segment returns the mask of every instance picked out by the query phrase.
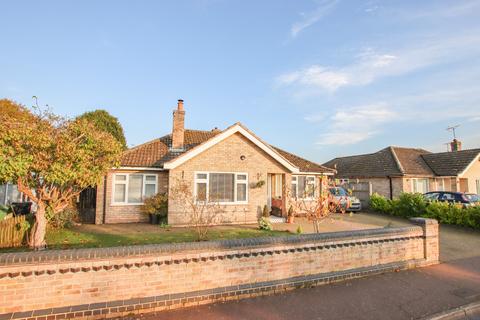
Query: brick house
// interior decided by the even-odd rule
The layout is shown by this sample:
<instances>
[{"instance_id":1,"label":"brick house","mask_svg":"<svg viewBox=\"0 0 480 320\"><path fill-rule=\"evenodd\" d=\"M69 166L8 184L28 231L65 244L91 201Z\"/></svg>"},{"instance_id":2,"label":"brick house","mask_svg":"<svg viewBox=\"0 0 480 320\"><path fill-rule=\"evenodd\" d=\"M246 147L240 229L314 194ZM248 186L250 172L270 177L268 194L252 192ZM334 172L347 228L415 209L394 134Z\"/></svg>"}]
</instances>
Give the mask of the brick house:
<instances>
[{"instance_id":1,"label":"brick house","mask_svg":"<svg viewBox=\"0 0 480 320\"><path fill-rule=\"evenodd\" d=\"M461 150L461 143L455 139L451 144L452 152L432 153L423 149L397 147L391 146L374 153L336 158L322 164L337 170L336 178L345 181L352 180L362 182L371 182L372 191L390 198L397 197L403 192L415 192L424 193L430 191L456 191L474 193L480 193L480 149Z\"/></svg>"},{"instance_id":2,"label":"brick house","mask_svg":"<svg viewBox=\"0 0 480 320\"><path fill-rule=\"evenodd\" d=\"M95 215L95 224L106 223L141 222L149 219L140 210L143 199L157 193L168 192L175 181L182 180L192 187L192 192L196 198L205 197L208 202L210 193L215 192L225 211L221 223L256 223L264 206L278 206L284 215L288 206L286 199L287 192L298 196L313 197L305 190L310 190L309 186L320 185L320 180L332 175L334 170L307 160L270 145L262 140L240 123L236 123L222 131L215 128L209 131L184 129L185 115L183 100L179 100L177 108L173 113L173 133L129 149L123 154L120 167L111 170L97 187ZM189 220L188 213L169 197L168 210L168 223L172 225L186 225Z\"/></svg>"}]
</instances>

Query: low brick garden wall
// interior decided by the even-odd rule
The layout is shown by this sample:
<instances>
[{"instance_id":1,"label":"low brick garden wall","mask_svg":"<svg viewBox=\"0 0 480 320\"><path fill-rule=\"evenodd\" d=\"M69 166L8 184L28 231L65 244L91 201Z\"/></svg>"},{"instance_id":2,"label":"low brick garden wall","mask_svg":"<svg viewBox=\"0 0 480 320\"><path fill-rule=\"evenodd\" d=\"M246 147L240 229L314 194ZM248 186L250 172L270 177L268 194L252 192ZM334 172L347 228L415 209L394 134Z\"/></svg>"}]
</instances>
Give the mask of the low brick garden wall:
<instances>
[{"instance_id":1,"label":"low brick garden wall","mask_svg":"<svg viewBox=\"0 0 480 320\"><path fill-rule=\"evenodd\" d=\"M434 220L416 218L412 227L378 229L293 236L288 237L245 239L166 245L152 245L95 249L88 249L0 254L0 319L27 319L34 318L44 320L74 318L100 318L125 316L130 314L156 312L168 309L260 295L278 293L295 288L313 286L368 275L438 263L438 223Z\"/></svg>"}]
</instances>

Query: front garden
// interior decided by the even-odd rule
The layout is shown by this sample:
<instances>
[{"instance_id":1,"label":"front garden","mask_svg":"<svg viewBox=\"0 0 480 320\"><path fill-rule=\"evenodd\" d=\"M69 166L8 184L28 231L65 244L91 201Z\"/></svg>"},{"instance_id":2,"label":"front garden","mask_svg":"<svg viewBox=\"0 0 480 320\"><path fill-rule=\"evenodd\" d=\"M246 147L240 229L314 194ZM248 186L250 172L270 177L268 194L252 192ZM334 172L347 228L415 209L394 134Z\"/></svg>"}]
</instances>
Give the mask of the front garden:
<instances>
[{"instance_id":1,"label":"front garden","mask_svg":"<svg viewBox=\"0 0 480 320\"><path fill-rule=\"evenodd\" d=\"M49 229L46 236L47 249L55 249L92 248L135 245L173 243L190 242L197 241L197 234L194 228L173 228L163 225L155 225L139 223L135 224L101 225L90 225L88 224L72 226L67 228ZM256 226L217 226L209 228L208 240L220 240L274 236L283 236L293 234L286 231L272 231L261 230ZM0 249L0 252L22 251L29 250L25 245L18 247Z\"/></svg>"},{"instance_id":2,"label":"front garden","mask_svg":"<svg viewBox=\"0 0 480 320\"><path fill-rule=\"evenodd\" d=\"M459 204L451 204L446 202L432 201L427 201L422 194L417 194L403 193L397 198L391 200L377 194L373 194L370 199L370 205L373 210L377 212L383 213L406 218L417 217L433 218L444 224L457 225L476 229L480 229L480 206L475 206L464 208Z\"/></svg>"}]
</instances>

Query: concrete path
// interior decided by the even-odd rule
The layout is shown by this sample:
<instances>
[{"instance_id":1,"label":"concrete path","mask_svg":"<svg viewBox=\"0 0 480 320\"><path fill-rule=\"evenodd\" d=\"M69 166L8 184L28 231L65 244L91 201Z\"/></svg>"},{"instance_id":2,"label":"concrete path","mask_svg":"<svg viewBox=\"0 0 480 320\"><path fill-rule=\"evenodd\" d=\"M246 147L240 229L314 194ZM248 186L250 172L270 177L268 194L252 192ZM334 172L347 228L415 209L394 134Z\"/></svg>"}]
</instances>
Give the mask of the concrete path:
<instances>
[{"instance_id":1,"label":"concrete path","mask_svg":"<svg viewBox=\"0 0 480 320\"><path fill-rule=\"evenodd\" d=\"M261 297L167 312L145 318L158 320L181 319L199 319L203 320L218 319L383 319L419 319L472 303L480 301L480 232L442 225L440 235L442 264L430 267L375 276L309 289L300 289L281 295ZM354 214L340 217L344 223L361 224L376 227L407 225L407 220L372 214ZM480 314L471 314L467 317L462 317L454 319L480 319Z\"/></svg>"}]
</instances>

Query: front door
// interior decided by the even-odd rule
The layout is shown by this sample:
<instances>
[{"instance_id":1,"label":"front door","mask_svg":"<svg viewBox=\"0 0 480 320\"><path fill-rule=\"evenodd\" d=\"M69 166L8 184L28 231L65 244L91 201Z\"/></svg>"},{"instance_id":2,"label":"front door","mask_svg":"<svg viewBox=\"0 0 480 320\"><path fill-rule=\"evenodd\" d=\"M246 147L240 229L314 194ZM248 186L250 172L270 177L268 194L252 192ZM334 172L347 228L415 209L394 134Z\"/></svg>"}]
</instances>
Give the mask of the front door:
<instances>
[{"instance_id":1,"label":"front door","mask_svg":"<svg viewBox=\"0 0 480 320\"><path fill-rule=\"evenodd\" d=\"M276 216L282 216L283 208L283 203L284 199L283 194L283 174L269 174L268 177L267 187L268 193L269 204L271 208L271 213Z\"/></svg>"}]
</instances>

